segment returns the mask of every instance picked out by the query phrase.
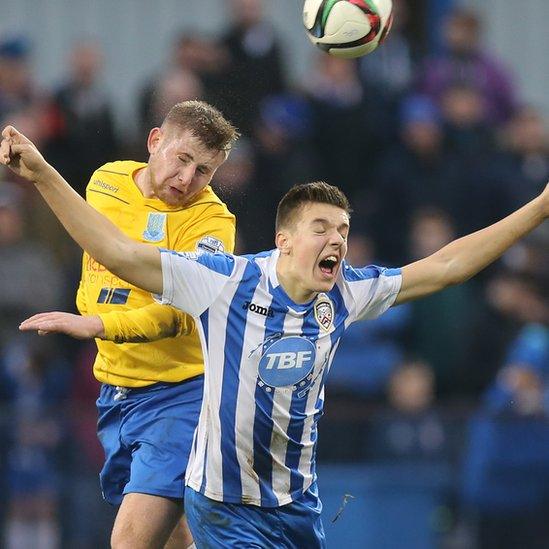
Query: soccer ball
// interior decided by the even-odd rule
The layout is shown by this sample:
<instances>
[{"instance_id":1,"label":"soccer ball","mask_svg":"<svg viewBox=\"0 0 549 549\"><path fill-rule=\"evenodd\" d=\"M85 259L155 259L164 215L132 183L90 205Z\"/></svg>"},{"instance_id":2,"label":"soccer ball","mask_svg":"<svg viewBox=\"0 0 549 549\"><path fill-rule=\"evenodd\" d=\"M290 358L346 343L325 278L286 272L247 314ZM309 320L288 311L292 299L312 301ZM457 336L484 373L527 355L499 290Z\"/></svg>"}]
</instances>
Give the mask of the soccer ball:
<instances>
[{"instance_id":1,"label":"soccer ball","mask_svg":"<svg viewBox=\"0 0 549 549\"><path fill-rule=\"evenodd\" d=\"M316 46L334 56L345 58L354 58L373 52L385 38L390 30L393 18L392 0L305 0L303 10L303 20L309 38Z\"/></svg>"}]
</instances>

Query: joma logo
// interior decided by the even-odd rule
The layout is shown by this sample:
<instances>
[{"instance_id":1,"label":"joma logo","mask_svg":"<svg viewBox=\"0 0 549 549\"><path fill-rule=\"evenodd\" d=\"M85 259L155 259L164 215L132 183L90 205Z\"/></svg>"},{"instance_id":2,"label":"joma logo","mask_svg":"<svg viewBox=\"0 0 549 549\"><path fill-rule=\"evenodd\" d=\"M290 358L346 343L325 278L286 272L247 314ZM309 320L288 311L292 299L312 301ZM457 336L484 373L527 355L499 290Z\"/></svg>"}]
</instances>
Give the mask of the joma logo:
<instances>
[{"instance_id":1,"label":"joma logo","mask_svg":"<svg viewBox=\"0 0 549 549\"><path fill-rule=\"evenodd\" d=\"M275 315L269 306L269 308L251 303L253 302L246 301L243 305L243 309L271 318Z\"/></svg>"}]
</instances>

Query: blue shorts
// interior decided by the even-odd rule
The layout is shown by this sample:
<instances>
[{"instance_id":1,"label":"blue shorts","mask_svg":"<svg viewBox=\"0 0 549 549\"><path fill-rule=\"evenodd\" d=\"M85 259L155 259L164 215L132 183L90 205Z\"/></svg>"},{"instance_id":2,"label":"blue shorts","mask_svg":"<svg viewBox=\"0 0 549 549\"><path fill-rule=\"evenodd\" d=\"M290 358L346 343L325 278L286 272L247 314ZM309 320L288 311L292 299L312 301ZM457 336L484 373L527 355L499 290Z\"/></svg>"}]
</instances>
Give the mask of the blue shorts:
<instances>
[{"instance_id":1,"label":"blue shorts","mask_svg":"<svg viewBox=\"0 0 549 549\"><path fill-rule=\"evenodd\" d=\"M316 482L297 501L275 508L263 508L252 505L225 503L213 500L188 487L185 494L185 510L189 526L198 549L215 548L222 548L301 549L326 548L324 531L321 519L322 504L319 500Z\"/></svg>"},{"instance_id":2,"label":"blue shorts","mask_svg":"<svg viewBox=\"0 0 549 549\"><path fill-rule=\"evenodd\" d=\"M144 388L120 390L110 385L103 384L97 402L99 415L98 426L98 436L105 452L105 464L99 476L104 500L115 505L120 504L125 493L141 493L180 499L184 498L185 484L185 473L202 402L203 390L203 375L180 383L158 383Z\"/></svg>"}]
</instances>

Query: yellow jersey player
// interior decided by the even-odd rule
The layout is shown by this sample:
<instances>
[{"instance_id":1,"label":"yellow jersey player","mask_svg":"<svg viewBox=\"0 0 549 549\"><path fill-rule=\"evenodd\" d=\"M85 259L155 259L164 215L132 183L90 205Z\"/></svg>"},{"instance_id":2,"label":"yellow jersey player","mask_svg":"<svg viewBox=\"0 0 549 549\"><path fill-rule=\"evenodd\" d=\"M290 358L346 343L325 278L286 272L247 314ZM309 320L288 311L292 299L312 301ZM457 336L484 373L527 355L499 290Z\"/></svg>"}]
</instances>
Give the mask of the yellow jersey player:
<instances>
[{"instance_id":1,"label":"yellow jersey player","mask_svg":"<svg viewBox=\"0 0 549 549\"><path fill-rule=\"evenodd\" d=\"M185 470L202 402L204 368L200 342L192 318L171 307L156 303L150 294L120 279L84 252L81 280L77 296L77 306L82 316L58 313L60 319L70 319L72 329L67 332L76 337L100 334L93 374L102 384L97 404L99 416L98 433L106 458L100 477L103 496L111 504L120 505L111 537L112 546L137 548L188 547L193 543L183 513ZM238 134L233 126L213 107L199 100L176 104L167 115L161 127L152 129L148 138L149 163L121 161L106 164L94 172L87 187L86 200L132 239L179 251L233 251L235 242L235 218L209 186L216 169L224 162Z\"/></svg>"}]
</instances>

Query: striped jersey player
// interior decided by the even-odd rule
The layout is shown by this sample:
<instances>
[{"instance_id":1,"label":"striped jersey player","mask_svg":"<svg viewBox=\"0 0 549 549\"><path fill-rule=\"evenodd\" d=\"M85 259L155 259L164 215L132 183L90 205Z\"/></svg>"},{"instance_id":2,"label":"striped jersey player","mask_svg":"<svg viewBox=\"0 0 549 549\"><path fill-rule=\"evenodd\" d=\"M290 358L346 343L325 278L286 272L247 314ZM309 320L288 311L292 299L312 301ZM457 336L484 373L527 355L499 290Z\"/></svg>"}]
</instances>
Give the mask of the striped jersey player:
<instances>
[{"instance_id":1,"label":"striped jersey player","mask_svg":"<svg viewBox=\"0 0 549 549\"><path fill-rule=\"evenodd\" d=\"M164 275L163 301L189 312L199 320L197 324L205 354L205 397L187 472L187 485L214 500L271 507L284 505L301 496L315 480L315 446L317 438L317 423L322 413L325 381L338 344L346 328L355 320L376 317L392 305L400 288L400 271L370 267L355 269L344 263L334 287L305 303L296 303L286 293L278 280L276 268L280 253L276 250L257 255L239 257L223 254L162 253L162 268Z\"/></svg>"}]
</instances>

